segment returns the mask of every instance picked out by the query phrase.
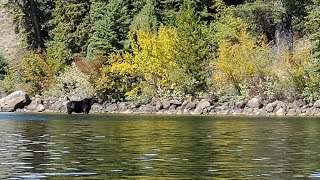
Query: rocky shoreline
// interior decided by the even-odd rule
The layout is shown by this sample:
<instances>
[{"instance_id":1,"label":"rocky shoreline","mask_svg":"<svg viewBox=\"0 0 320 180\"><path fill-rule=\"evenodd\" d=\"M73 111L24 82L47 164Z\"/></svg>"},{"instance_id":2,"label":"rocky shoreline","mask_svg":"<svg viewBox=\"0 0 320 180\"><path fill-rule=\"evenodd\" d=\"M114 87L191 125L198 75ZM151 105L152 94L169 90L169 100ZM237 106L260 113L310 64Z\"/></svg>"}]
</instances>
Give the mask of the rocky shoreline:
<instances>
[{"instance_id":1,"label":"rocky shoreline","mask_svg":"<svg viewBox=\"0 0 320 180\"><path fill-rule=\"evenodd\" d=\"M246 101L239 101L233 100L223 101L215 99L200 99L180 101L176 100L162 101L158 98L154 98L150 103L145 104L133 102L118 102L110 103L112 102L97 103L93 104L90 113L101 113L124 114L168 114L205 115L235 115L258 116L320 116L320 100L318 100L313 103L308 103L302 100L297 100L290 103L286 103L281 101L267 102L256 97ZM57 99L41 99L41 97L34 97L30 98L24 91L16 91L7 96L0 99L0 112L21 112L66 113L66 104L69 101L63 98Z\"/></svg>"}]
</instances>

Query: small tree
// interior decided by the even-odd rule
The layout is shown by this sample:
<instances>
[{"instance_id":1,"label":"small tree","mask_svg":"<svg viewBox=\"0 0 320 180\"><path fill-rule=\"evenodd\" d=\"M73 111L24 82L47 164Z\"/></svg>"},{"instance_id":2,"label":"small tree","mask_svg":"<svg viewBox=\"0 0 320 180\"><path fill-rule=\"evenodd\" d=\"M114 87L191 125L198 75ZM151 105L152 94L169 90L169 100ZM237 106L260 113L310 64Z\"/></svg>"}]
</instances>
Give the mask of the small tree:
<instances>
[{"instance_id":1,"label":"small tree","mask_svg":"<svg viewBox=\"0 0 320 180\"><path fill-rule=\"evenodd\" d=\"M155 33L156 31L157 33L158 26L159 22L158 24L157 15L155 9L155 0L147 0L146 4L138 14L136 15L131 23L130 29L134 30L138 29L150 31Z\"/></svg>"},{"instance_id":2,"label":"small tree","mask_svg":"<svg viewBox=\"0 0 320 180\"><path fill-rule=\"evenodd\" d=\"M109 55L113 51L120 50L129 45L128 40L128 35L130 20L128 10L124 0L112 0L107 3L103 1L99 1L92 4L91 9L91 19L93 19L94 24L92 30L92 34L89 40L88 50L87 54L89 58L95 58L96 55L99 54Z\"/></svg>"},{"instance_id":3,"label":"small tree","mask_svg":"<svg viewBox=\"0 0 320 180\"><path fill-rule=\"evenodd\" d=\"M206 33L207 27L200 21L200 17L196 14L195 9L195 2L191 0L185 0L183 4L180 9L179 14L176 19L177 33L177 38L175 48L177 52L175 57L178 69L182 75L180 80L176 82L178 86L182 87L186 93L194 93L198 90L202 91L206 90L207 86L206 81L206 76L204 72L206 65L207 60L211 58L213 54L212 49L213 49L213 45L212 41L208 37Z\"/></svg>"},{"instance_id":4,"label":"small tree","mask_svg":"<svg viewBox=\"0 0 320 180\"><path fill-rule=\"evenodd\" d=\"M3 56L1 54L0 56L0 80L3 80L5 76L6 72L7 64Z\"/></svg>"},{"instance_id":5,"label":"small tree","mask_svg":"<svg viewBox=\"0 0 320 180\"><path fill-rule=\"evenodd\" d=\"M312 101L313 101L319 98L320 94L320 89L319 91L320 83L320 31L319 33L320 25L320 18L319 20L320 12L320 2L315 0L313 0L314 4L310 10L309 14L306 19L307 19L306 24L305 23L306 28L309 32L309 37L313 43L312 58L313 66L312 70L316 75L313 81L309 82L307 87L305 89L303 94L306 98L307 100Z\"/></svg>"},{"instance_id":6,"label":"small tree","mask_svg":"<svg viewBox=\"0 0 320 180\"><path fill-rule=\"evenodd\" d=\"M215 63L216 70L214 74L214 79L216 84L219 88L217 89L225 91L229 88L234 88L238 95L245 96L249 94L243 94L244 88L249 87L254 88L254 86L260 83L261 85L261 82L268 71L268 65L269 57L270 50L265 43L265 41L257 41L256 39L250 38L247 32L242 32L239 39L239 42L235 43L229 40L225 40L220 43L218 51L219 55Z\"/></svg>"},{"instance_id":7,"label":"small tree","mask_svg":"<svg viewBox=\"0 0 320 180\"><path fill-rule=\"evenodd\" d=\"M148 92L149 99L153 96L157 89L170 86L171 80L170 73L170 69L175 66L175 57L174 59L175 50L174 46L176 37L177 37L175 28L164 27L160 27L158 34L154 34L150 31L138 30L136 32L137 37L135 38L131 36L132 53L127 52L121 53L112 53L109 58L109 63L102 68L102 75L97 86L101 92L102 91L116 93L120 93L132 96L138 96Z\"/></svg>"}]
</instances>

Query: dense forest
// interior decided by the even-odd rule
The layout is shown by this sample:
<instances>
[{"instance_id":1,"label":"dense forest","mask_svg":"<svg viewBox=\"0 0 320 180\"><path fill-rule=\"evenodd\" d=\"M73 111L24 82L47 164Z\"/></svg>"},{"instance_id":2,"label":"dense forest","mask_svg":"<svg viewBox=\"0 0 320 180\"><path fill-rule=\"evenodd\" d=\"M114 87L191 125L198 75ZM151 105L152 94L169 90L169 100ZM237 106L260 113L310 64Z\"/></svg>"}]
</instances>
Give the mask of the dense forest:
<instances>
[{"instance_id":1,"label":"dense forest","mask_svg":"<svg viewBox=\"0 0 320 180\"><path fill-rule=\"evenodd\" d=\"M114 100L148 101L153 97L157 96L163 99L184 99L191 96L195 97L230 96L241 99L259 96L268 100L291 100L302 98L312 102L320 96L320 2L316 0L197 0L24 0L8 0L6 7L14 13L14 27L23 39L24 53L20 61L9 61L0 57L0 92L4 94L18 89L22 89L32 94L55 97L61 97L72 94L81 94L88 97L94 94Z\"/></svg>"}]
</instances>

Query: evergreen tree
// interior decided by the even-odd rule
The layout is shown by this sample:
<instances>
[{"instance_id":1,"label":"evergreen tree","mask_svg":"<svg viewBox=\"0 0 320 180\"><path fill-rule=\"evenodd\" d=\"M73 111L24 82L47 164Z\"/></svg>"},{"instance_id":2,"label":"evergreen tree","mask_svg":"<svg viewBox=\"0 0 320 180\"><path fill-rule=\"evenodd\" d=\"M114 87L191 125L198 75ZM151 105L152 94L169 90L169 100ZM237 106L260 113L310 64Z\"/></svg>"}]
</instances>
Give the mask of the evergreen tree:
<instances>
[{"instance_id":1,"label":"evergreen tree","mask_svg":"<svg viewBox=\"0 0 320 180\"><path fill-rule=\"evenodd\" d=\"M0 57L0 80L3 80L6 73L6 71L7 63L6 63L4 58L1 54Z\"/></svg>"},{"instance_id":2,"label":"evergreen tree","mask_svg":"<svg viewBox=\"0 0 320 180\"><path fill-rule=\"evenodd\" d=\"M182 71L181 73L182 75L180 84L183 86L184 90L188 93L194 93L195 90L205 90L206 86L206 77L204 72L205 62L209 57L211 52L212 44L205 35L205 27L203 23L200 19L196 14L195 9L195 5L194 1L190 0L185 0L180 10L176 20L177 31L178 35L176 47L177 52L176 57L177 65ZM188 83L192 82L192 83L188 85L182 83Z\"/></svg>"},{"instance_id":3,"label":"evergreen tree","mask_svg":"<svg viewBox=\"0 0 320 180\"><path fill-rule=\"evenodd\" d=\"M307 15L307 20L306 25L305 23L306 28L310 34L309 37L313 42L313 55L315 60L315 70L320 76L320 31L319 33L320 25L320 18L319 20L320 14L320 2L315 2L310 10L308 17Z\"/></svg>"},{"instance_id":4,"label":"evergreen tree","mask_svg":"<svg viewBox=\"0 0 320 180\"><path fill-rule=\"evenodd\" d=\"M50 0L37 0L39 1L31 0L22 1L16 0L7 0L6 7L11 10L9 11L14 13L14 19L15 25L17 32L22 34L26 43L25 45L33 49L38 48L45 49L45 42L49 37L48 35L51 28L49 21L52 18L51 11L54 7L54 1Z\"/></svg>"},{"instance_id":5,"label":"evergreen tree","mask_svg":"<svg viewBox=\"0 0 320 180\"><path fill-rule=\"evenodd\" d=\"M130 20L127 7L123 0L110 0L108 4L103 1L94 2L91 8L91 18L94 24L92 29L92 33L89 41L88 50L88 58L94 58L98 54L102 53L103 54L108 54L116 50L121 50L125 48L125 47L129 45L128 39L128 35Z\"/></svg>"},{"instance_id":6,"label":"evergreen tree","mask_svg":"<svg viewBox=\"0 0 320 180\"><path fill-rule=\"evenodd\" d=\"M89 15L90 5L87 0L57 0L55 8L53 14L53 19L52 21L55 28L54 29L51 34L53 41L51 45L58 44L65 44L66 48L72 52L70 53L79 53L86 52L86 47L89 35L90 29Z\"/></svg>"},{"instance_id":7,"label":"evergreen tree","mask_svg":"<svg viewBox=\"0 0 320 180\"><path fill-rule=\"evenodd\" d=\"M160 14L160 20L163 24L168 25L173 25L175 24L176 16L177 16L181 5L183 4L183 0L158 0L158 6L157 8Z\"/></svg>"},{"instance_id":8,"label":"evergreen tree","mask_svg":"<svg viewBox=\"0 0 320 180\"><path fill-rule=\"evenodd\" d=\"M245 3L241 5L234 9L235 14L240 16L247 21L252 31L257 34L265 34L268 38L269 42L273 40L278 48L278 54L281 50L280 46L285 45L289 51L293 49L293 33L303 33L302 26L304 19L306 15L306 7L310 4L310 0L293 1L289 0L253 0L255 1Z\"/></svg>"},{"instance_id":9,"label":"evergreen tree","mask_svg":"<svg viewBox=\"0 0 320 180\"><path fill-rule=\"evenodd\" d=\"M129 0L127 1L128 7L128 8L130 12L131 17L133 17L139 13L146 4L147 0Z\"/></svg>"},{"instance_id":10,"label":"evergreen tree","mask_svg":"<svg viewBox=\"0 0 320 180\"><path fill-rule=\"evenodd\" d=\"M157 15L155 11L155 0L147 0L147 2L146 4L138 14L136 15L131 23L130 29L134 30L137 29L145 30L153 32L157 32L158 24Z\"/></svg>"},{"instance_id":11,"label":"evergreen tree","mask_svg":"<svg viewBox=\"0 0 320 180\"><path fill-rule=\"evenodd\" d=\"M213 21L214 21L214 15L216 12L215 8L214 7L214 1L210 0L202 0L200 1L196 1L196 5L195 9L198 14L199 14L201 21L205 21L205 22L209 23Z\"/></svg>"}]
</instances>

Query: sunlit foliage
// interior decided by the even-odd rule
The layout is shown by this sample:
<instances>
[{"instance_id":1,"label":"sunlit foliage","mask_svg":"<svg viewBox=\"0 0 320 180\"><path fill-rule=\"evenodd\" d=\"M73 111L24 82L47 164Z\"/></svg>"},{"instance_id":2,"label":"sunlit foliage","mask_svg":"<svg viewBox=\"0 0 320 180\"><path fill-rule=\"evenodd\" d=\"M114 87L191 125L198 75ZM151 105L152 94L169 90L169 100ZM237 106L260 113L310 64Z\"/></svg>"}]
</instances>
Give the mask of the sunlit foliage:
<instances>
[{"instance_id":1,"label":"sunlit foliage","mask_svg":"<svg viewBox=\"0 0 320 180\"><path fill-rule=\"evenodd\" d=\"M174 58L175 51L174 46L176 36L176 32L174 28L160 27L158 34L154 34L150 31L138 30L133 34L132 34L130 39L133 52L115 53L110 55L109 60L110 62L102 68L102 73L98 89L104 89L110 92L117 93L127 93L127 95L138 95L142 90L142 86L150 88L154 91L159 88L168 86L170 83L169 69L175 65Z\"/></svg>"},{"instance_id":2,"label":"sunlit foliage","mask_svg":"<svg viewBox=\"0 0 320 180\"><path fill-rule=\"evenodd\" d=\"M252 86L256 85L262 81L269 71L268 67L269 65L270 48L266 44L263 38L259 39L251 38L248 33L249 32L244 31L239 35L239 39L237 42L224 40L219 45L218 52L219 56L214 64L217 69L213 76L217 86L220 90L225 91L225 88L234 88L239 95L244 95L242 93L243 87Z\"/></svg>"}]
</instances>

